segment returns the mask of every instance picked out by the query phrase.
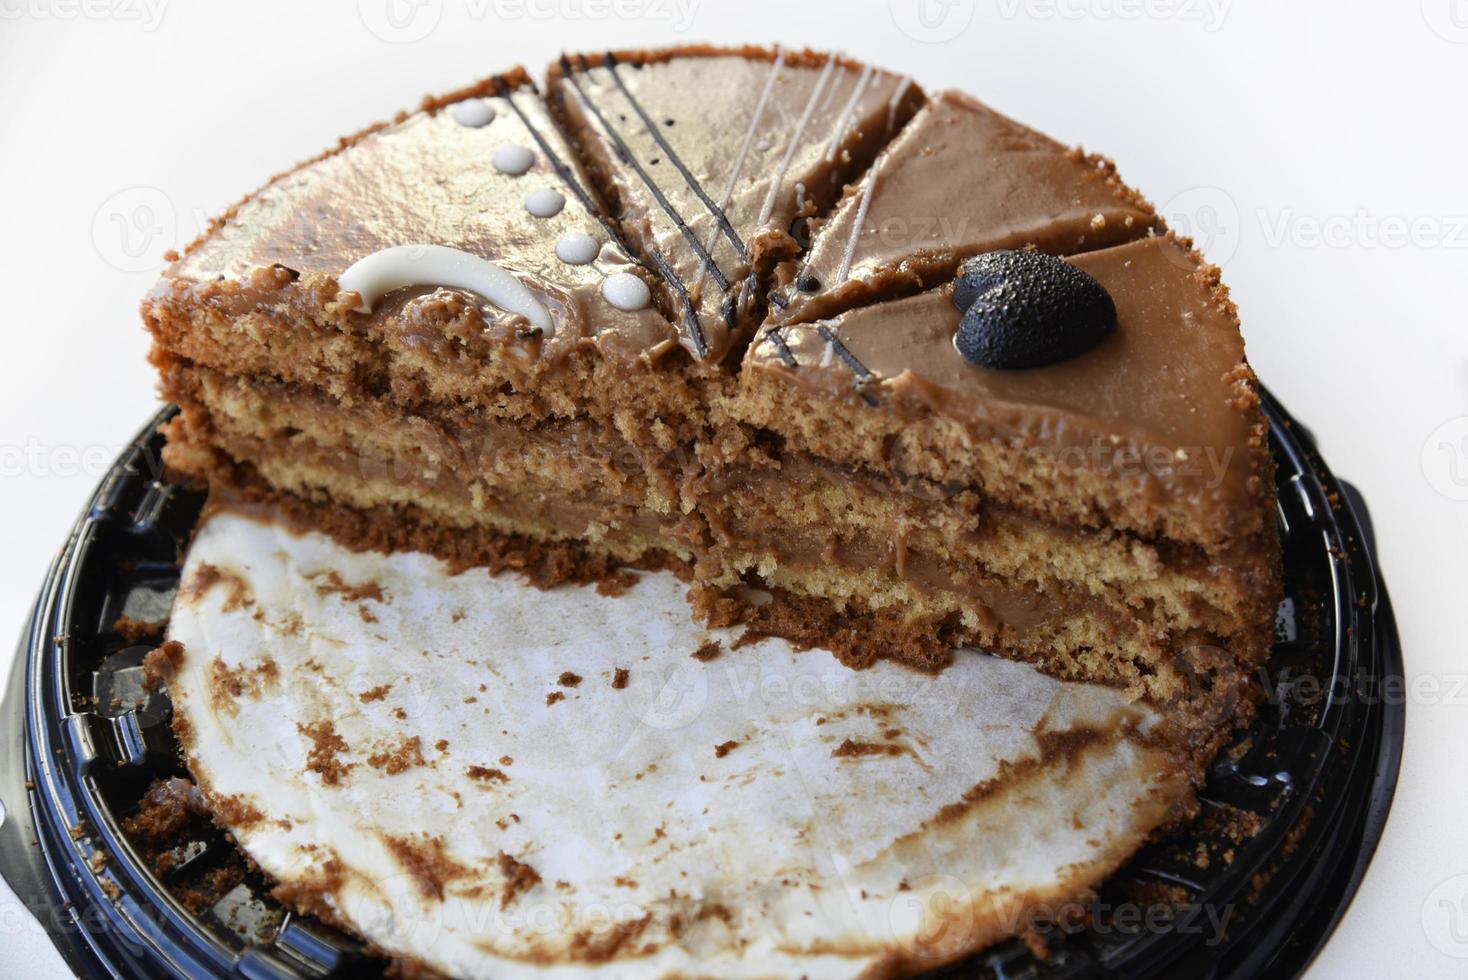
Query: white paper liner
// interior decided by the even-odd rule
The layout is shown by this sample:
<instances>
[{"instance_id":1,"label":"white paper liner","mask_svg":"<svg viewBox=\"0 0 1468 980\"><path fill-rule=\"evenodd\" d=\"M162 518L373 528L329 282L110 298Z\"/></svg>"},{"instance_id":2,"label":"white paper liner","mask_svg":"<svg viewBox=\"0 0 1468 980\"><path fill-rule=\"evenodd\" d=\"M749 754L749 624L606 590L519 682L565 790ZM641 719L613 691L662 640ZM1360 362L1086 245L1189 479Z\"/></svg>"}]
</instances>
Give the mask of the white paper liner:
<instances>
[{"instance_id":1,"label":"white paper liner","mask_svg":"<svg viewBox=\"0 0 1468 980\"><path fill-rule=\"evenodd\" d=\"M690 655L712 637L730 645L736 634L697 627L676 577L651 573L621 598L574 586L544 591L478 570L456 575L424 554L354 554L320 535L299 536L254 517L222 513L205 522L192 546L169 632L186 649L170 689L189 766L246 852L273 878L321 902L343 923L384 951L462 977L843 976L937 964L1022 930L1028 915L1057 910L1123 862L1188 792L1164 756L1141 735L1157 717L1107 688L1057 682L1025 666L966 651L940 676L928 676L884 662L858 673L826 654L767 639L702 663ZM507 886L520 864L540 879L526 888ZM628 671L625 688L613 687L617 667Z\"/></svg>"}]
</instances>

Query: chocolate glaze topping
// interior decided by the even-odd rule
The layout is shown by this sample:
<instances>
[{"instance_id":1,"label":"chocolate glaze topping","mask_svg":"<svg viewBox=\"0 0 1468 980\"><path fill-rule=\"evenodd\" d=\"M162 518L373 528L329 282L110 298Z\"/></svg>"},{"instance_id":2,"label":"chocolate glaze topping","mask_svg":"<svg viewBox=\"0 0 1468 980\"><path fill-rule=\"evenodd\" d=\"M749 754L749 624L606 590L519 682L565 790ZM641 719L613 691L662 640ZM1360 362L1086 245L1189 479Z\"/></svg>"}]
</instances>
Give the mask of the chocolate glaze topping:
<instances>
[{"instance_id":1,"label":"chocolate glaze topping","mask_svg":"<svg viewBox=\"0 0 1468 980\"><path fill-rule=\"evenodd\" d=\"M1066 260L1095 279L1116 303L1117 328L1111 336L1084 356L1028 371L998 371L972 365L961 356L952 341L962 318L948 289L858 308L831 320L769 330L749 350L744 370L821 395L848 400L875 400L881 410L954 419L980 438L996 438L1044 448L1128 445L1147 453L1161 451L1190 464L1211 452L1222 473L1209 466L1181 465L1155 476L1157 492L1189 498L1214 515L1252 515L1250 480L1256 473L1249 453L1250 417L1237 409L1244 353L1233 307L1214 275L1185 243L1169 235L1088 253ZM834 338L851 357L825 355Z\"/></svg>"},{"instance_id":2,"label":"chocolate glaze topping","mask_svg":"<svg viewBox=\"0 0 1468 980\"><path fill-rule=\"evenodd\" d=\"M750 48L741 50L683 49L676 52L623 52L565 57L552 70L548 90L552 103L641 256L663 255L676 278L663 278L677 308L687 292L697 312L696 322L685 322L685 343L697 358L717 363L752 334L766 302L759 280L779 261L798 254L800 246L791 233L797 220L821 214L917 108L922 93L899 77L822 54Z\"/></svg>"},{"instance_id":3,"label":"chocolate glaze topping","mask_svg":"<svg viewBox=\"0 0 1468 980\"><path fill-rule=\"evenodd\" d=\"M1048 253L1064 255L1105 247L1145 235L1155 222L1150 205L1118 180L1109 162L1068 148L988 108L962 93L946 92L933 98L880 156L866 179L852 189L818 234L791 287L782 290L781 322L812 321L859 303L935 287L952 279L961 260L986 251L1033 246ZM799 288L808 277L822 284L816 293Z\"/></svg>"},{"instance_id":4,"label":"chocolate glaze topping","mask_svg":"<svg viewBox=\"0 0 1468 980\"><path fill-rule=\"evenodd\" d=\"M426 104L426 109L343 141L343 147L274 180L233 209L167 271L160 291L202 287L221 277L248 282L253 269L278 265L289 269L300 289L335 291L335 278L359 259L388 247L416 243L443 244L489 259L519 277L551 311L557 322L553 339L536 345L538 356L549 359L589 342L611 357L662 356L677 346L677 330L654 308L626 313L603 298L600 285L610 274L638 270L590 190L587 177L525 74L516 70ZM556 241L568 233L590 234L603 245L594 262L575 266L556 257ZM525 207L526 194L546 187L567 193L568 204L552 217L536 217ZM495 109L495 118L477 128L457 122L449 108L463 99L482 99ZM535 157L528 171L518 176L499 171L491 159L504 146L526 147ZM368 313L369 323L385 324L397 317L406 299L432 290L425 287L404 290ZM485 304L487 321L502 316Z\"/></svg>"},{"instance_id":5,"label":"chocolate glaze topping","mask_svg":"<svg viewBox=\"0 0 1468 980\"><path fill-rule=\"evenodd\" d=\"M923 95L904 79L825 55L764 49L696 49L569 58L553 69L544 100L518 69L426 104L423 110L343 141L343 147L278 178L233 209L170 268L156 295L196 292L235 311L278 301L279 289L292 292L291 304L331 304L340 272L367 254L413 242L443 244L491 260L521 279L553 316L556 330L539 339L478 297L497 342L521 344L542 362L589 344L615 360L677 358L724 370L765 307L764 291L778 272L787 285L768 297L775 312L743 361L744 370L820 393L900 411L943 414L983 432L1056 444L1099 438L1167 446L1183 453L1248 445L1248 415L1235 409L1246 364L1232 308L1213 277L1177 239L1148 237L1153 213L1100 159L1082 156L956 93L935 97L913 118ZM1047 252L1083 253L1068 260L1095 277L1116 302L1118 329L1082 357L1022 372L998 372L966 362L953 343L961 315L946 284L966 256L1027 243ZM627 271L660 285L661 309L619 310L602 295L607 278ZM432 285L401 290L361 316L367 333L387 327ZM852 186L801 264L791 227L831 206L848 179ZM1241 461L1216 488L1176 487L1246 511ZM584 234L603 244L597 259L584 265L557 258L557 242ZM891 240L874 233L896 216L943 218L928 230ZM563 193L567 204L548 218L529 213L525 197L540 188ZM530 168L517 177L492 162L505 146L529 151ZM480 99L471 126L443 109ZM261 271L270 269L270 290L252 291ZM240 288L219 292L222 278Z\"/></svg>"}]
</instances>

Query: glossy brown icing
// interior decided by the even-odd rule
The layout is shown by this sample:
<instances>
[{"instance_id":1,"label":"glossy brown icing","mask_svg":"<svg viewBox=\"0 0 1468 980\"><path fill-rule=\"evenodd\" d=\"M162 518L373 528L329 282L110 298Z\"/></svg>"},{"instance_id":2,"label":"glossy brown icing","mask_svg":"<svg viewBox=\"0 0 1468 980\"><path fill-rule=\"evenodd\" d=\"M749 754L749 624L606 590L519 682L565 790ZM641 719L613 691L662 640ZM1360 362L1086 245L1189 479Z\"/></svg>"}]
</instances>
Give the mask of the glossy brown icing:
<instances>
[{"instance_id":1,"label":"glossy brown icing","mask_svg":"<svg viewBox=\"0 0 1468 980\"><path fill-rule=\"evenodd\" d=\"M1250 516L1258 493L1258 475L1250 445L1256 418L1237 403L1249 381L1234 308L1195 253L1174 237L1164 235L1070 258L1113 296L1119 327L1109 339L1082 357L1041 368L1001 372L974 366L962 358L952 342L961 317L947 289L863 307L826 322L777 328L790 357L768 330L746 356L746 382L794 385L814 396L835 398L915 417L937 415L960 421L979 437L1053 449L1103 447L1102 466L1114 463L1122 451L1138 454L1134 468L1148 478L1149 491L1170 499L1185 498L1214 513Z\"/></svg>"},{"instance_id":2,"label":"glossy brown icing","mask_svg":"<svg viewBox=\"0 0 1468 980\"><path fill-rule=\"evenodd\" d=\"M716 362L747 338L763 309L762 277L778 261L800 252L798 220L822 213L916 109L922 94L908 79L828 55L752 48L731 50L709 48L657 53L639 52L569 57L552 69L547 93L633 243L646 255L664 257L669 268L669 307L692 336L687 345L696 356Z\"/></svg>"},{"instance_id":3,"label":"glossy brown icing","mask_svg":"<svg viewBox=\"0 0 1468 980\"><path fill-rule=\"evenodd\" d=\"M931 99L821 227L793 282L780 289L777 301L787 304L777 314L782 323L818 319L860 302L930 288L952 278L961 259L986 251L1031 246L1052 254L1066 255L1110 246L1145 235L1155 220L1150 206L1118 179L1109 161L1071 149L1000 114L962 93L946 92Z\"/></svg>"},{"instance_id":4,"label":"glossy brown icing","mask_svg":"<svg viewBox=\"0 0 1468 980\"><path fill-rule=\"evenodd\" d=\"M630 312L616 309L601 294L600 285L608 275L637 268L594 214L588 212L535 137L539 136L582 188L590 188L585 174L523 72L511 72L512 94L494 78L428 104L424 110L343 141L342 148L280 176L232 210L168 270L161 288L164 293L225 278L248 283L252 270L279 265L298 273L315 295L335 295L335 279L354 262L383 248L416 243L450 246L493 261L520 278L550 311L557 326L554 338L534 345L540 357L551 357L590 341L607 353L630 357L658 355L676 347L673 327L653 308ZM561 235L587 233L603 244L598 258L587 266L561 262L554 249ZM501 172L491 161L497 148L520 145L533 152L533 164L522 176ZM565 195L566 205L552 217L536 217L526 209L525 196L538 189L553 189ZM466 99L486 99L495 117L484 126L465 126L454 119L453 106ZM359 317L390 328L407 295L425 292L419 286ZM511 319L479 297L488 325Z\"/></svg>"}]
</instances>

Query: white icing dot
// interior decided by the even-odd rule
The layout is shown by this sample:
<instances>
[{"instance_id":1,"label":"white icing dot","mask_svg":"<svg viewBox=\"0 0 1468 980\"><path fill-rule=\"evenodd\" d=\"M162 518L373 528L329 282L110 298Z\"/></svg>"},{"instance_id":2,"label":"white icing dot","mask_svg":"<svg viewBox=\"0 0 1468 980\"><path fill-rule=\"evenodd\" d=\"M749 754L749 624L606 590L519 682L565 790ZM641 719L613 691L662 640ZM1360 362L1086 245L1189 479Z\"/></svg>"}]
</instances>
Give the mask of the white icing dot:
<instances>
[{"instance_id":1,"label":"white icing dot","mask_svg":"<svg viewBox=\"0 0 1468 980\"><path fill-rule=\"evenodd\" d=\"M451 111L455 121L467 127L476 128L486 125L494 119L497 114L488 99L470 99L456 103Z\"/></svg>"},{"instance_id":2,"label":"white icing dot","mask_svg":"<svg viewBox=\"0 0 1468 980\"><path fill-rule=\"evenodd\" d=\"M754 145L755 150L759 152L765 152L770 148L771 144L769 140L763 137L758 139Z\"/></svg>"},{"instance_id":3,"label":"white icing dot","mask_svg":"<svg viewBox=\"0 0 1468 980\"><path fill-rule=\"evenodd\" d=\"M650 303L651 297L647 284L640 278L634 274L622 272L610 275L602 283L601 290L603 297L612 305L620 310L631 311L642 309Z\"/></svg>"},{"instance_id":4,"label":"white icing dot","mask_svg":"<svg viewBox=\"0 0 1468 980\"><path fill-rule=\"evenodd\" d=\"M588 264L595 260L600 250L599 242L589 234L572 232L562 236L556 246L556 254L559 259L567 264L578 265Z\"/></svg>"},{"instance_id":5,"label":"white icing dot","mask_svg":"<svg viewBox=\"0 0 1468 980\"><path fill-rule=\"evenodd\" d=\"M534 161L534 157L531 151L523 146L512 144L507 144L497 148L492 157L492 164L499 172L517 176L523 174L530 169Z\"/></svg>"},{"instance_id":6,"label":"white icing dot","mask_svg":"<svg viewBox=\"0 0 1468 980\"><path fill-rule=\"evenodd\" d=\"M525 199L525 207L534 216L542 218L549 218L559 213L564 206L566 200L563 194L553 189L543 188L530 192Z\"/></svg>"}]
</instances>

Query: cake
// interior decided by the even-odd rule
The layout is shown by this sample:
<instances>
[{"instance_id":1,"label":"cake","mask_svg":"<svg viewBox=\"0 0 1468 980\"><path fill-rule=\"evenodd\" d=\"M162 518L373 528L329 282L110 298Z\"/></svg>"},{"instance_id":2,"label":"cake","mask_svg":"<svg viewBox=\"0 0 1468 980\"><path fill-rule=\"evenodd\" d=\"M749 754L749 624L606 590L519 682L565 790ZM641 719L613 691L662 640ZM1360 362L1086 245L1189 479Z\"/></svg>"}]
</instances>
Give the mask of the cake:
<instances>
[{"instance_id":1,"label":"cake","mask_svg":"<svg viewBox=\"0 0 1468 980\"><path fill-rule=\"evenodd\" d=\"M830 649L853 667L884 657L936 671L965 643L1166 704L1196 703L1197 746L1208 748L1251 713L1250 676L1267 654L1279 575L1272 472L1263 417L1232 304L1213 270L1103 160L1065 147L957 93L926 94L909 79L812 51L697 48L563 57L541 93L521 68L436 99L280 176L230 210L173 262L142 306L165 396L181 409L167 427L166 465L223 500L258 504L357 548L424 551L462 566L520 569L539 585L607 578L623 565L673 569L693 583L698 615Z\"/></svg>"}]
</instances>

